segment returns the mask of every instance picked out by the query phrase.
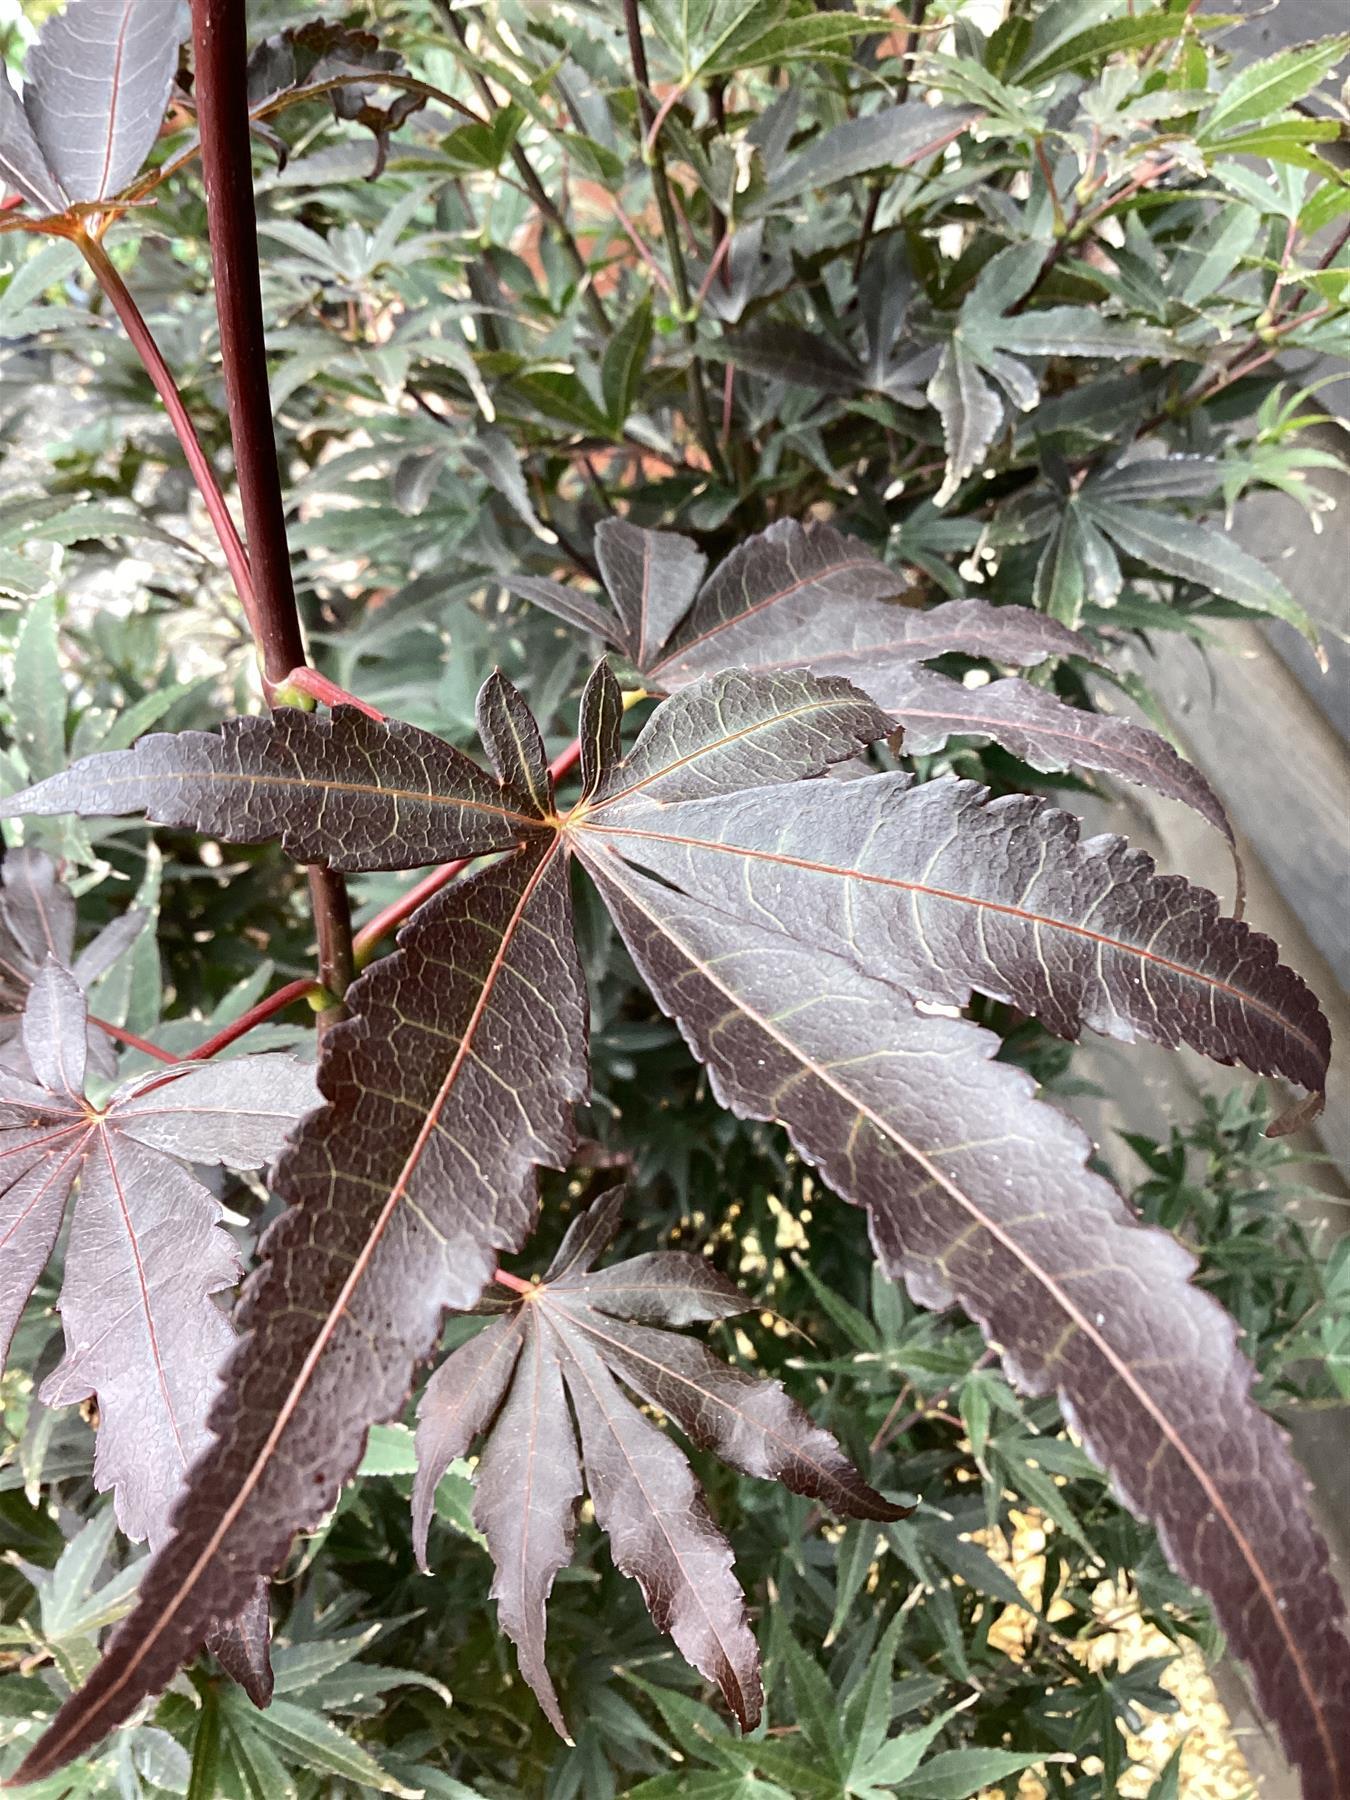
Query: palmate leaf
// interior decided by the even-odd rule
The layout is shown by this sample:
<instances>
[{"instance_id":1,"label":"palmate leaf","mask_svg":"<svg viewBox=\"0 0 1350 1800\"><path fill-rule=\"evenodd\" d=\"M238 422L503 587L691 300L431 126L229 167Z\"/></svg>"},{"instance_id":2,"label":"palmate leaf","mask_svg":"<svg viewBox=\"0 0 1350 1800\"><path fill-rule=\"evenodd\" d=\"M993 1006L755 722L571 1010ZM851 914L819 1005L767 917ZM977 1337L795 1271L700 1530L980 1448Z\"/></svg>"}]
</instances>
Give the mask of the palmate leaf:
<instances>
[{"instance_id":1,"label":"palmate leaf","mask_svg":"<svg viewBox=\"0 0 1350 1800\"><path fill-rule=\"evenodd\" d=\"M673 693L702 676L730 667L758 673L802 667L847 678L862 687L905 731L905 749L916 754L936 751L953 735L985 736L1044 773L1082 767L1142 786L1191 807L1223 834L1234 854L1240 903L1243 885L1233 834L1221 803L1204 776L1148 727L1068 707L1047 691L1009 679L971 692L919 665L952 651L1021 667L1072 655L1098 660L1087 639L1039 611L963 598L925 610L901 604L906 583L860 542L826 526L805 527L783 520L742 544L705 580L705 560L691 539L607 519L596 530L597 559L615 613L570 588L529 578L513 578L511 588L615 645L640 669L649 692Z\"/></svg>"},{"instance_id":2,"label":"palmate leaf","mask_svg":"<svg viewBox=\"0 0 1350 1800\"><path fill-rule=\"evenodd\" d=\"M722 754L722 792L699 799L689 787L654 799L657 771L600 791L572 836L587 866L607 848L720 908L790 905L812 940L925 1003L965 1005L974 991L1019 1007L1063 1037L1077 1037L1085 1027L1123 1039L1188 1044L1221 1062L1241 1061L1258 1073L1280 1075L1320 1098L1329 1054L1327 1026L1309 989L1278 962L1274 944L1235 920L1221 919L1216 898L1176 877L1157 875L1149 858L1112 836L1081 842L1074 816L1025 795L995 800L977 783L950 780L917 785L904 775L799 787L788 809L769 788L736 789L734 757ZM668 702L662 728L689 753L690 738L707 729L704 690L696 687ZM1307 1102L1283 1126L1307 1117Z\"/></svg>"},{"instance_id":3,"label":"palmate leaf","mask_svg":"<svg viewBox=\"0 0 1350 1800\"><path fill-rule=\"evenodd\" d=\"M1037 406L1041 382L1023 358L1080 357L1175 359L1181 353L1167 333L1129 319L1108 317L1092 307L1058 306L1016 313L1008 312L1032 290L1044 265L1045 248L1033 240L1011 245L988 261L956 315L926 395L941 417L947 450L947 471L935 502L940 508L981 464L1005 417L1004 394L1023 413Z\"/></svg>"},{"instance_id":4,"label":"palmate leaf","mask_svg":"<svg viewBox=\"0 0 1350 1800\"><path fill-rule=\"evenodd\" d=\"M60 214L72 203L92 203L117 195L138 172L163 122L177 64L180 37L178 0L70 0L64 10L49 17L27 56L22 100L0 78L0 171L42 214Z\"/></svg>"},{"instance_id":5,"label":"palmate leaf","mask_svg":"<svg viewBox=\"0 0 1350 1800\"><path fill-rule=\"evenodd\" d=\"M1012 1068L990 1061L998 1041L964 1020L925 1013L984 993L1012 1002L1067 1036L1085 1027L1196 1048L1301 1082L1320 1093L1328 1054L1326 1025L1309 992L1260 935L1220 916L1217 901L1109 838L1082 844L1071 816L1025 796L994 801L976 784L880 775L844 783L812 779L890 729L891 718L837 678L730 671L690 683L654 714L627 757L618 760L620 694L602 664L583 697L586 799L564 817L520 815L521 846L426 904L349 995L352 1017L326 1037L319 1080L327 1104L304 1122L274 1177L290 1208L269 1235L240 1315L245 1330L203 1455L132 1616L27 1762L25 1775L44 1774L101 1737L195 1650L212 1615L239 1605L356 1465L367 1426L396 1412L447 1308L474 1305L501 1250L520 1245L534 1216L536 1163L561 1164L570 1146L570 1105L585 1091L584 993L570 937L564 858L575 854L596 880L647 979L737 1110L780 1120L838 1190L868 1208L880 1255L933 1305L958 1299L986 1324L1017 1380L1057 1393L1125 1495L1156 1522L1178 1568L1205 1587L1308 1780L1334 1792L1350 1703L1341 1626L1295 1468L1277 1430L1251 1407L1231 1322L1187 1281L1191 1259L1168 1237L1138 1228L1110 1186L1086 1170L1087 1143ZM631 1439L612 1415L612 1364L554 1344L582 1433L582 1464L621 1567L648 1568L659 1546L633 1496ZM497 1319L438 1390L440 1446L490 1422L524 1348ZM479 710L501 770L525 793L540 789L542 749L517 696L496 678ZM505 1599L532 1675L541 1672L542 1603L569 1531L554 1511L536 1576ZM732 1685L739 1669L691 1615L670 1619L688 1649ZM586 1303L603 1314L602 1282L574 1240L552 1277L587 1285ZM684 1497L683 1475L639 1433L653 1481ZM542 1336L527 1365L541 1393L556 1379ZM564 1454L559 1487L577 1486Z\"/></svg>"},{"instance_id":6,"label":"palmate leaf","mask_svg":"<svg viewBox=\"0 0 1350 1800\"><path fill-rule=\"evenodd\" d=\"M128 1535L159 1548L169 1535L169 1513L186 1471L207 1441L206 1418L233 1333L212 1295L234 1285L241 1271L235 1247L219 1225L219 1204L186 1165L199 1162L253 1170L271 1161L285 1133L314 1100L313 1070L284 1055L267 1055L158 1071L122 1087L97 1110L83 1096L87 1065L85 1000L75 977L51 957L31 983L22 1024L30 1079L0 1073L0 1359L57 1238L73 1190L78 1186L59 1302L66 1342L66 1357L41 1388L47 1406L72 1405L94 1396L100 1415L93 1477L99 1490L114 1489L117 1521ZM257 1590L241 1595L233 1622L215 1635L213 1646L233 1675L253 1693L266 1692L267 1602Z\"/></svg>"},{"instance_id":7,"label":"palmate leaf","mask_svg":"<svg viewBox=\"0 0 1350 1800\"><path fill-rule=\"evenodd\" d=\"M499 1622L518 1647L521 1669L558 1732L569 1735L544 1660L545 1606L554 1578L570 1559L583 1464L599 1522L612 1538L616 1565L639 1581L654 1618L701 1671L717 1682L744 1729L757 1723L760 1706L758 1655L732 1568L732 1550L711 1520L691 1470L678 1448L638 1411L624 1389L670 1416L693 1441L750 1475L777 1480L847 1516L889 1520L904 1514L863 1482L831 1436L813 1423L780 1386L724 1364L695 1341L660 1328L740 1314L751 1302L699 1257L678 1251L644 1255L597 1272L593 1267L619 1227L622 1193L614 1189L574 1222L543 1282L517 1295L515 1306L444 1361L428 1385L418 1417L419 1470L414 1495L417 1550L425 1568L426 1536L436 1485L448 1465L488 1431L478 1471L474 1516L494 1558Z\"/></svg>"}]
</instances>

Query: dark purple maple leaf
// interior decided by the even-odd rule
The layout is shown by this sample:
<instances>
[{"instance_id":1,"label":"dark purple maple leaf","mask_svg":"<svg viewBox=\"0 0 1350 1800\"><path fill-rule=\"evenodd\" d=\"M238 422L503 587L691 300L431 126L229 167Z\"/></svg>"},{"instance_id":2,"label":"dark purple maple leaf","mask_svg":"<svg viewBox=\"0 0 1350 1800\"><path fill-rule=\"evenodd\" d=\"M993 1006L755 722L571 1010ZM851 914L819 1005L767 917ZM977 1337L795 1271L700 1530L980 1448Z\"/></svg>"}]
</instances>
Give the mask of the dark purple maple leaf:
<instances>
[{"instance_id":1,"label":"dark purple maple leaf","mask_svg":"<svg viewBox=\"0 0 1350 1800\"><path fill-rule=\"evenodd\" d=\"M732 669L691 681L656 711L622 757L620 693L603 664L582 698L583 799L559 817L527 712L499 677L485 690L480 713L500 782L425 733L369 721L250 721L243 769L241 727L93 759L5 803L10 812L141 807L180 825L208 816L216 836L277 836L340 867L407 867L434 841L442 857L504 853L421 908L348 996L351 1017L325 1039L319 1080L326 1104L307 1118L275 1171L288 1211L265 1239L213 1430L133 1614L24 1766L34 1779L100 1738L195 1651L211 1618L236 1611L355 1468L368 1424L397 1412L448 1308L473 1307L503 1250L519 1248L535 1217L537 1165L562 1166L572 1143L571 1105L586 1091L585 998L568 916L567 856L590 871L649 983L734 1110L780 1121L840 1194L867 1209L879 1256L928 1305L964 1304L999 1344L1010 1375L1033 1392L1055 1392L1128 1501L1154 1520L1177 1568L1205 1589L1308 1781L1336 1792L1350 1730L1350 1684L1342 1625L1296 1467L1277 1428L1254 1407L1231 1321L1189 1282L1190 1258L1170 1237L1138 1227L1110 1186L1086 1168L1087 1143L1015 1070L990 1061L997 1039L923 1007L963 1005L975 991L1013 1002L1067 1037L1087 1028L1193 1047L1304 1084L1318 1104L1329 1054L1326 1020L1269 940L1221 914L1218 901L1110 837L1082 843L1075 819L1038 798L993 799L975 783L868 774L845 784L815 779L892 730L890 714L836 675ZM459 1362L440 1442L487 1424L506 1392L569 1394L588 1481L622 1568L654 1569L650 1514L635 1506L614 1377L642 1392L627 1349L542 1329L553 1299L486 1328ZM539 1568L505 1600L504 1621L542 1689L542 1601L568 1544L567 1508L581 1481L550 1402L547 1423L562 1504L541 1522ZM748 1716L751 1693L734 1617L719 1611L718 1626L656 1612ZM664 1437L651 1465L681 1510L690 1496ZM482 1503L510 1528L505 1452ZM597 1315L599 1274L571 1267L553 1285L582 1282ZM711 1584L726 1548L690 1544ZM354 795L349 756L359 730L362 778Z\"/></svg>"},{"instance_id":2,"label":"dark purple maple leaf","mask_svg":"<svg viewBox=\"0 0 1350 1800\"><path fill-rule=\"evenodd\" d=\"M0 172L41 214L60 214L73 203L94 203L117 195L138 173L164 120L178 58L180 11L178 0L68 0L66 7L48 17L26 58L22 99L0 71Z\"/></svg>"},{"instance_id":3,"label":"dark purple maple leaf","mask_svg":"<svg viewBox=\"0 0 1350 1800\"><path fill-rule=\"evenodd\" d=\"M577 1504L587 1486L620 1570L638 1580L657 1625L669 1631L688 1660L714 1681L746 1730L758 1723L761 1697L758 1654L732 1568L733 1550L714 1523L682 1452L636 1407L630 1394L667 1414L692 1441L746 1474L779 1481L844 1516L889 1520L906 1515L865 1483L831 1435L813 1422L780 1385L723 1363L696 1341L667 1328L735 1316L753 1303L701 1258L684 1252L656 1252L594 1270L621 1223L622 1191L615 1189L574 1220L543 1282L516 1291L513 1305L441 1364L429 1382L419 1410L417 1478L413 1496L416 1549L423 1567L435 1486L449 1464L487 1434L477 1473L474 1516L494 1559L499 1623L517 1645L521 1669L560 1735L569 1736L544 1660L546 1602L555 1577L571 1558Z\"/></svg>"},{"instance_id":4,"label":"dark purple maple leaf","mask_svg":"<svg viewBox=\"0 0 1350 1800\"><path fill-rule=\"evenodd\" d=\"M220 1205L189 1169L194 1162L250 1169L265 1166L315 1096L313 1070L282 1054L164 1069L131 1081L98 1106L85 1098L87 1008L75 977L50 958L31 983L22 1023L28 1077L0 1071L0 1362L7 1351L13 1329L52 1251L71 1198L75 1197L59 1300L67 1354L39 1391L44 1404L64 1407L94 1397L99 1410L93 1481L100 1490L113 1489L117 1520L127 1535L159 1549L169 1535L169 1515L183 1477L207 1441L206 1420L233 1331L212 1296L235 1285L241 1271L233 1241L219 1223Z\"/></svg>"}]
</instances>

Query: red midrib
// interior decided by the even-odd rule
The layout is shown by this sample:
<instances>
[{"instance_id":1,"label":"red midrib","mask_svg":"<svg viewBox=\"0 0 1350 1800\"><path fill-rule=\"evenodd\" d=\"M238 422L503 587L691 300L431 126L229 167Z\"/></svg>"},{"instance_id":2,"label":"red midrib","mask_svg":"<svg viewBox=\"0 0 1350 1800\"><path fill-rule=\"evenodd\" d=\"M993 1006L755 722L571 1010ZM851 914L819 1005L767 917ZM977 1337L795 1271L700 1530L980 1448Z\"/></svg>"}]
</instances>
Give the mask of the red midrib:
<instances>
[{"instance_id":1,"label":"red midrib","mask_svg":"<svg viewBox=\"0 0 1350 1800\"><path fill-rule=\"evenodd\" d=\"M103 168L98 186L97 198L104 199L111 166L121 92L121 72L125 48L125 42L130 23L132 8L132 0L124 0L122 19L118 31L111 78L111 89L107 133L105 144Z\"/></svg>"},{"instance_id":2,"label":"red midrib","mask_svg":"<svg viewBox=\"0 0 1350 1800\"><path fill-rule=\"evenodd\" d=\"M773 852L757 851L708 840L628 827L598 824L582 819L580 830L661 842L698 850L720 853L894 889L993 912L1073 935L1157 966L1228 995L1263 1016L1305 1047L1317 1062L1325 1063L1324 1050L1275 1008L1230 983L1146 949L1065 920L1048 917L1017 906L897 878L842 868Z\"/></svg>"}]
</instances>

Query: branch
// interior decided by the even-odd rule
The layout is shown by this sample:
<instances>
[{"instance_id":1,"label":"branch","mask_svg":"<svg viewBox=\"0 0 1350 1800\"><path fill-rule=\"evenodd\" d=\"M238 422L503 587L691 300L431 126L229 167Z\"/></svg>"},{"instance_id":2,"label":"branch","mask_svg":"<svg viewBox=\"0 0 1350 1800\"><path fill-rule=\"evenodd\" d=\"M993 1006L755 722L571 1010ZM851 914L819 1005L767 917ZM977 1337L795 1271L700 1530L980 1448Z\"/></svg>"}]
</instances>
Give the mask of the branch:
<instances>
[{"instance_id":1,"label":"branch","mask_svg":"<svg viewBox=\"0 0 1350 1800\"><path fill-rule=\"evenodd\" d=\"M257 605L255 632L262 660L264 689L270 703L276 686L308 661L293 586L268 381L252 177L245 12L238 0L192 0L195 82L210 239L228 408ZM354 973L349 902L343 877L319 865L310 865L309 883L317 936L320 983L340 1001ZM341 1014L340 1003L321 1015L321 1028Z\"/></svg>"},{"instance_id":2,"label":"branch","mask_svg":"<svg viewBox=\"0 0 1350 1800\"><path fill-rule=\"evenodd\" d=\"M89 1013L87 1022L119 1042L165 1064L176 1064L182 1059L123 1027Z\"/></svg>"},{"instance_id":3,"label":"branch","mask_svg":"<svg viewBox=\"0 0 1350 1800\"><path fill-rule=\"evenodd\" d=\"M185 1061L208 1060L249 1032L256 1026L298 1001L316 997L323 992L318 983L302 977L287 984L262 1000L230 1024L199 1045L184 1057Z\"/></svg>"}]
</instances>

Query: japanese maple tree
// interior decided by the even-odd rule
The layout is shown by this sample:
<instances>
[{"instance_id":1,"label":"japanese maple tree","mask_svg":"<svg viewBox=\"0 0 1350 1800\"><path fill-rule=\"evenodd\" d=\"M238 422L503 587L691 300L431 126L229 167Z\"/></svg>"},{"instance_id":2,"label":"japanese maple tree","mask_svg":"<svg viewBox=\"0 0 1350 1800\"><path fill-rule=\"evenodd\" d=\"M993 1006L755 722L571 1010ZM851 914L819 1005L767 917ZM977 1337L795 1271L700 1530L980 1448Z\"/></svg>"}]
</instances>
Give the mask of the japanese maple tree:
<instances>
[{"instance_id":1,"label":"japanese maple tree","mask_svg":"<svg viewBox=\"0 0 1350 1800\"><path fill-rule=\"evenodd\" d=\"M23 1764L21 1779L45 1778L125 1720L206 1644L266 1698L264 1583L334 1505L374 1425L400 1413L452 1310L488 1321L435 1368L420 1404L414 1511L419 1555L441 1472L483 1439L474 1515L493 1554L499 1622L553 1725L567 1729L545 1662L545 1602L569 1551L583 1492L659 1625L751 1730L759 1718L758 1654L724 1538L682 1453L643 1406L737 1469L781 1482L841 1515L887 1521L903 1513L781 1387L723 1364L682 1328L735 1315L746 1298L697 1258L665 1250L602 1266L620 1211L613 1192L576 1218L550 1268L533 1283L501 1268L537 1227L539 1170L568 1168L588 1087L588 996L573 926L573 878L590 881L654 996L735 1114L778 1123L835 1194L865 1211L877 1259L927 1308L964 1307L1026 1394L1052 1394L1128 1505L1154 1522L1176 1570L1205 1591L1313 1795L1350 1783L1350 1664L1334 1584L1284 1435L1254 1403L1233 1320L1190 1280L1193 1258L1169 1233L1142 1225L1090 1159L1091 1145L968 1013L976 996L1007 1004L1067 1040L1087 1032L1193 1050L1305 1090L1275 1129L1312 1118L1324 1091L1330 1034L1315 998L1267 938L1115 836L1083 839L1074 816L1045 799L899 771L886 745L924 755L958 734L998 743L1037 771L1098 770L1186 803L1234 843L1222 806L1204 778L1151 729L1074 708L1017 672L974 686L929 665L956 654L1014 672L1102 651L1044 611L960 598L926 609L885 561L834 525L780 519L710 562L694 539L611 518L593 534L598 580L575 586L521 573L511 585L600 644L572 746L551 764L530 708L499 672L478 695L482 760L331 687L309 667L294 601L268 397L250 183L249 116L289 87L359 90L380 68L336 40L275 46L250 98L241 7L194 0L194 86L245 533L237 534L156 347L101 243L162 120L177 59L173 7L154 0L73 0L33 52L23 99L0 87L0 143L32 226L78 243L146 356L204 489L258 640L269 712L88 755L4 802L4 817L133 815L234 846L273 841L308 868L320 954L318 1078L289 1057L213 1058L218 1041L91 1100L87 983L100 965L98 942L77 959L67 923L36 937L52 867L31 850L5 870L7 1042L0 1091L6 1257L0 1323L11 1328L48 1258L77 1184L61 1301L68 1356L43 1389L51 1403L98 1399L98 1481L154 1552L133 1611ZM240 1271L191 1163L263 1168L285 1209L264 1235L230 1327L213 1299ZM940 410L999 405L978 369L1018 382L978 332L935 372ZM353 939L343 876L439 867ZM912 104L897 163L939 151L970 118ZM957 432L949 479L959 481L989 442L978 415ZM69 124L74 81L101 129L97 150ZM1054 320L1006 333L1031 357ZM638 36L638 99L652 111Z\"/></svg>"}]
</instances>

